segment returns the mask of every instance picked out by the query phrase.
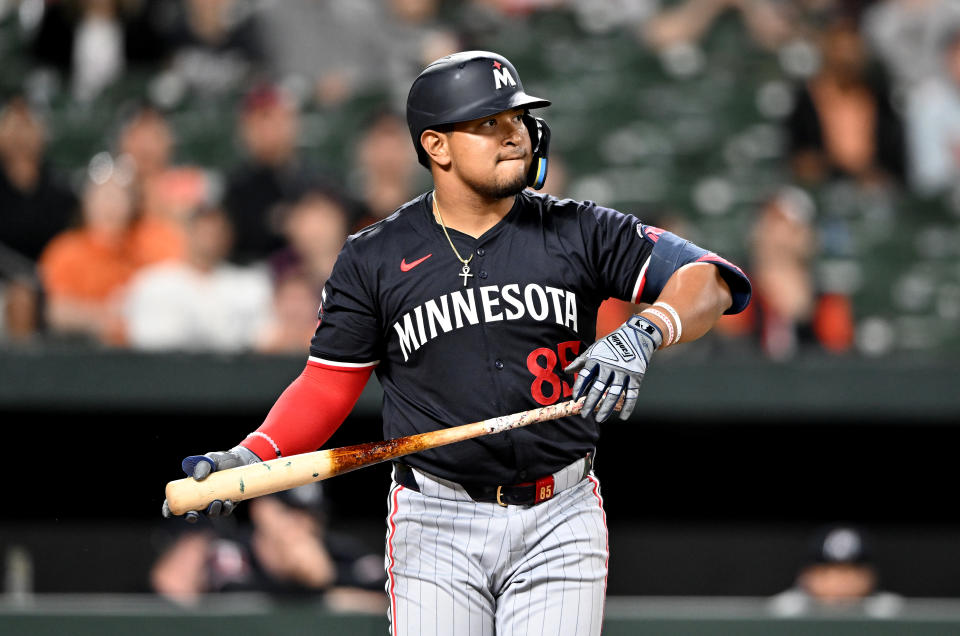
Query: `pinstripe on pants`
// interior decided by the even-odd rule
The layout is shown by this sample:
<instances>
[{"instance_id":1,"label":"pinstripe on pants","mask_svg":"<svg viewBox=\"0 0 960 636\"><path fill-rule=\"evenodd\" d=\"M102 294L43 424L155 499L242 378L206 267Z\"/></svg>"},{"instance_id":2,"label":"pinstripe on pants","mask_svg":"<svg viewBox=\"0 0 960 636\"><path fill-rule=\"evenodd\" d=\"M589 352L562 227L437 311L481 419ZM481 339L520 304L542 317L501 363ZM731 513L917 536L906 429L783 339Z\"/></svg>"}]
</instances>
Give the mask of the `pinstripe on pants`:
<instances>
[{"instance_id":1,"label":"pinstripe on pants","mask_svg":"<svg viewBox=\"0 0 960 636\"><path fill-rule=\"evenodd\" d=\"M603 615L608 558L607 531L598 482L592 475L572 485L557 483L558 495L535 506L508 506L474 502L458 485L416 472L420 493L395 483L390 493L386 551L387 591L390 598L391 633L395 636L479 636L540 634L577 636L599 634ZM582 475L582 463L578 474L569 470L571 483Z\"/></svg>"}]
</instances>

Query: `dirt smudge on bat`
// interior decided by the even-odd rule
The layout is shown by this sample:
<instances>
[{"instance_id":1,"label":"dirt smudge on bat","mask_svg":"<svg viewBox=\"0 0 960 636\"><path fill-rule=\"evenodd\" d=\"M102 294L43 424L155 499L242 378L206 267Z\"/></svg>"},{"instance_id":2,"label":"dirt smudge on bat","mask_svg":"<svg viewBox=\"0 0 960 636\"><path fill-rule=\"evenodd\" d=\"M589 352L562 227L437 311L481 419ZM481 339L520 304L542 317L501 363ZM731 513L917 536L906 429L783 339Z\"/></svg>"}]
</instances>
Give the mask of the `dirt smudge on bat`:
<instances>
[{"instance_id":1,"label":"dirt smudge on bat","mask_svg":"<svg viewBox=\"0 0 960 636\"><path fill-rule=\"evenodd\" d=\"M245 489L245 485L242 477L241 476L239 486L240 492L241 494L244 493Z\"/></svg>"},{"instance_id":2,"label":"dirt smudge on bat","mask_svg":"<svg viewBox=\"0 0 960 636\"><path fill-rule=\"evenodd\" d=\"M342 474L366 466L371 465L416 452L424 448L424 442L419 438L422 434L391 440L373 442L339 448L330 457L332 466L330 476Z\"/></svg>"}]
</instances>

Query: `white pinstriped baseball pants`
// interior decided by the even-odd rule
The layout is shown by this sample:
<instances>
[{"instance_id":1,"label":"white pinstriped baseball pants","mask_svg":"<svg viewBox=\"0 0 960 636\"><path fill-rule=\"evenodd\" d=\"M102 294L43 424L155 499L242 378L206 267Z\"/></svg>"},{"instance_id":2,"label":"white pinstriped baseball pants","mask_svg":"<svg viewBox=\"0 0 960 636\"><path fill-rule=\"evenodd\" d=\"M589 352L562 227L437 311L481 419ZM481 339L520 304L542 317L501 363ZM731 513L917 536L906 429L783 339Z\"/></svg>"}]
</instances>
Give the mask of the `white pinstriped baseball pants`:
<instances>
[{"instance_id":1,"label":"white pinstriped baseball pants","mask_svg":"<svg viewBox=\"0 0 960 636\"><path fill-rule=\"evenodd\" d=\"M511 636L529 635L583 636L600 634L604 608L608 555L607 527L597 479L591 474L584 480L582 460L555 474L556 496L535 506L501 506L495 503L476 503L457 485L414 471L421 493L395 483L390 491L385 562L390 606L391 633L395 636Z\"/></svg>"}]
</instances>

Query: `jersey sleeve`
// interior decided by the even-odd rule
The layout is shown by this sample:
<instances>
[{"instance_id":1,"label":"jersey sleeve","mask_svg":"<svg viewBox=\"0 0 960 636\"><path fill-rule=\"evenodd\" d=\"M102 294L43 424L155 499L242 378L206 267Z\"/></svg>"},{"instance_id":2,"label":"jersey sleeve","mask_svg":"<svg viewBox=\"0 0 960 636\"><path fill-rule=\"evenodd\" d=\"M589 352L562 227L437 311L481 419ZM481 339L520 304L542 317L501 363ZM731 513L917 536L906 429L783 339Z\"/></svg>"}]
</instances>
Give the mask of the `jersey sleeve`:
<instances>
[{"instance_id":1,"label":"jersey sleeve","mask_svg":"<svg viewBox=\"0 0 960 636\"><path fill-rule=\"evenodd\" d=\"M732 305L723 313L732 315L740 312L748 305L752 292L751 282L740 268L724 258L672 233L650 225L638 224L637 230L640 235L653 246L648 261L644 264L634 302L654 303L658 297L672 274L682 267L692 263L709 263L718 267L720 274L730 289L732 297Z\"/></svg>"},{"instance_id":2,"label":"jersey sleeve","mask_svg":"<svg viewBox=\"0 0 960 636\"><path fill-rule=\"evenodd\" d=\"M588 261L594 269L595 283L605 296L612 297L629 302L636 302L637 291L654 246L648 242L638 233L639 220L635 217L587 202L580 215Z\"/></svg>"},{"instance_id":3,"label":"jersey sleeve","mask_svg":"<svg viewBox=\"0 0 960 636\"><path fill-rule=\"evenodd\" d=\"M595 264L598 286L609 296L634 303L654 303L672 274L685 265L696 262L708 262L718 267L733 296L733 303L725 313L734 314L743 310L751 298L751 286L749 280L739 267L716 254L700 247L674 234L641 222L635 217L589 203L582 216L590 261Z\"/></svg>"},{"instance_id":4,"label":"jersey sleeve","mask_svg":"<svg viewBox=\"0 0 960 636\"><path fill-rule=\"evenodd\" d=\"M317 328L311 342L309 363L315 365L338 370L373 368L379 363L382 351L381 332L372 290L373 282L365 273L362 260L352 242L348 241L340 255L322 292Z\"/></svg>"}]
</instances>

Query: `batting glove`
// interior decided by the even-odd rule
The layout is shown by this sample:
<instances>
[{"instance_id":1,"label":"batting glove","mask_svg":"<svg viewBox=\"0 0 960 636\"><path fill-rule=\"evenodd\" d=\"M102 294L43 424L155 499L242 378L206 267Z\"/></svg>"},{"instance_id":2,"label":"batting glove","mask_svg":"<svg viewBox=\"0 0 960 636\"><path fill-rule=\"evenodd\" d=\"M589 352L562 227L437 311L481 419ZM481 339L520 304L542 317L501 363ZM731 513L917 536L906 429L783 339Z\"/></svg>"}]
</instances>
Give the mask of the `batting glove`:
<instances>
[{"instance_id":1,"label":"batting glove","mask_svg":"<svg viewBox=\"0 0 960 636\"><path fill-rule=\"evenodd\" d=\"M597 341L565 368L565 372L578 372L572 395L575 400L588 394L580 413L582 417L587 418L599 403L600 407L596 415L596 422L603 422L608 418L622 394L626 397L620 415L620 420L628 419L636 404L640 385L652 354L662 344L662 334L657 326L640 315L635 315L615 331Z\"/></svg>"},{"instance_id":2,"label":"batting glove","mask_svg":"<svg viewBox=\"0 0 960 636\"><path fill-rule=\"evenodd\" d=\"M205 454L186 457L182 462L182 470L188 475L199 481L204 479L212 472L260 462L262 461L255 453L242 446L236 446L228 451L218 452L210 452ZM213 500L204 512L209 517L229 516L236 507L236 503L231 500ZM183 516L188 523L194 523L200 519L199 511L189 511ZM165 499L162 508L162 517L169 518L173 516Z\"/></svg>"}]
</instances>

